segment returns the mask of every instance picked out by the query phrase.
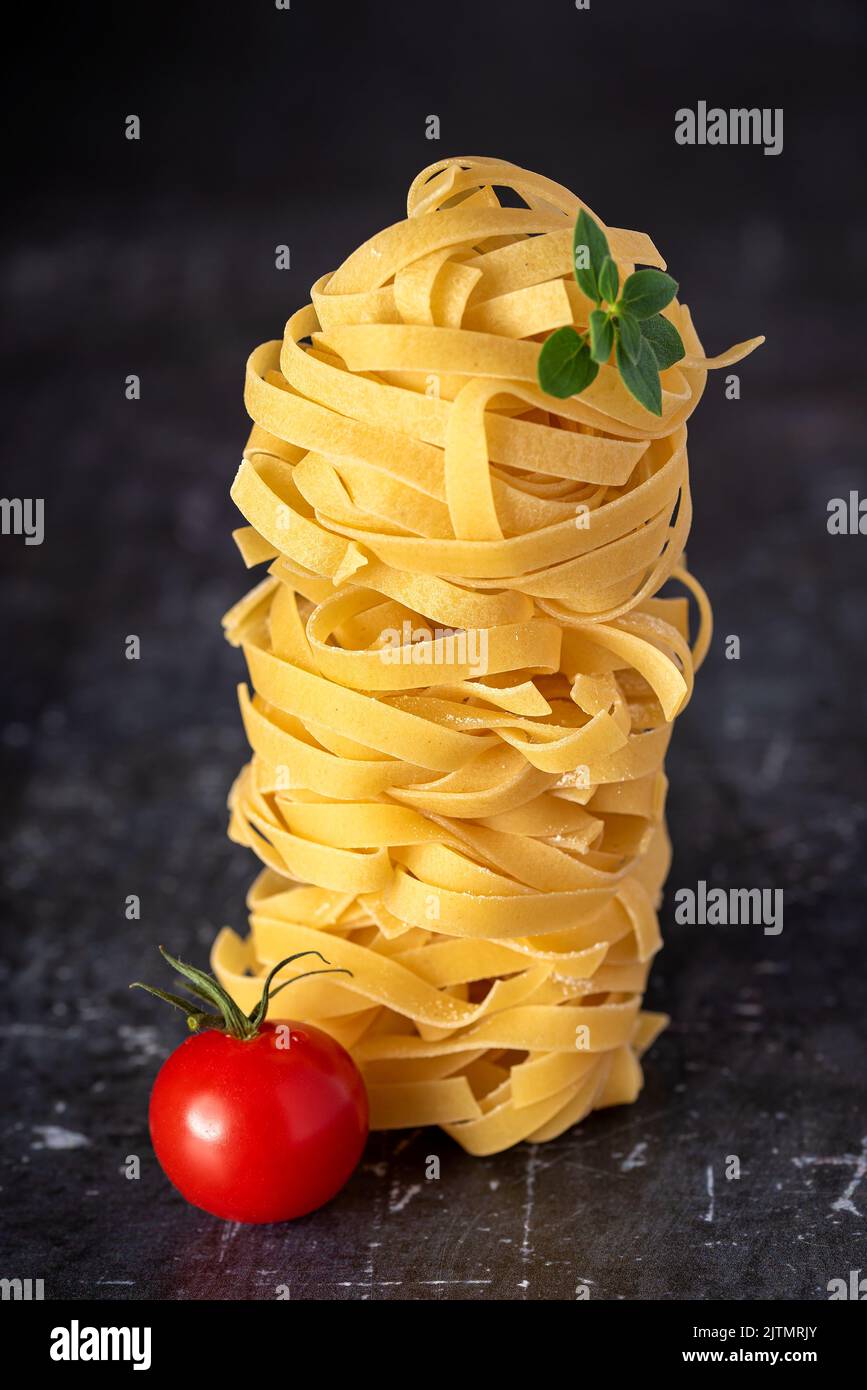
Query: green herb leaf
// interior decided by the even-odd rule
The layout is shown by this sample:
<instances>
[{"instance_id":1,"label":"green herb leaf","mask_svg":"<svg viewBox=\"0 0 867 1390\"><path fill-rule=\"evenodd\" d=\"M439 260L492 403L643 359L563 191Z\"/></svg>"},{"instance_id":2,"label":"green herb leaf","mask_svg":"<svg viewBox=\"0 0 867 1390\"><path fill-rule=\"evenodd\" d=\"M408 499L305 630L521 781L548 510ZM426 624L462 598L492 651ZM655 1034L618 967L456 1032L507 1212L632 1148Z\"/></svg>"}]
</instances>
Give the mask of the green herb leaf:
<instances>
[{"instance_id":1,"label":"green herb leaf","mask_svg":"<svg viewBox=\"0 0 867 1390\"><path fill-rule=\"evenodd\" d=\"M538 379L542 390L555 397L563 399L579 393L592 383L598 372L598 367L591 357L589 349L581 335L574 328L566 326L557 330L543 344L538 360Z\"/></svg>"},{"instance_id":2,"label":"green herb leaf","mask_svg":"<svg viewBox=\"0 0 867 1390\"><path fill-rule=\"evenodd\" d=\"M614 339L614 331L612 322L605 311L597 309L591 313L589 321L590 339L590 354L594 362L601 365L607 363L613 347Z\"/></svg>"},{"instance_id":3,"label":"green herb leaf","mask_svg":"<svg viewBox=\"0 0 867 1390\"><path fill-rule=\"evenodd\" d=\"M632 363L637 363L641 350L642 334L642 324L628 312L621 312L616 321L619 340L626 355Z\"/></svg>"},{"instance_id":4,"label":"green herb leaf","mask_svg":"<svg viewBox=\"0 0 867 1390\"><path fill-rule=\"evenodd\" d=\"M599 277L604 261L610 254L606 237L593 218L582 209L577 219L573 239L573 265L576 281L584 293L596 303L600 303Z\"/></svg>"},{"instance_id":5,"label":"green herb leaf","mask_svg":"<svg viewBox=\"0 0 867 1390\"><path fill-rule=\"evenodd\" d=\"M658 314L641 321L640 326L641 334L647 339L654 353L660 371L664 370L685 356L685 349L679 332L670 321Z\"/></svg>"},{"instance_id":6,"label":"green herb leaf","mask_svg":"<svg viewBox=\"0 0 867 1390\"><path fill-rule=\"evenodd\" d=\"M645 408L658 416L662 414L661 397L661 388L655 356L647 340L643 337L637 363L631 362L623 349L622 341L618 338L616 355L617 365L625 385L636 400Z\"/></svg>"},{"instance_id":7,"label":"green herb leaf","mask_svg":"<svg viewBox=\"0 0 867 1390\"><path fill-rule=\"evenodd\" d=\"M612 305L616 302L619 286L619 274L617 266L609 254L604 260L599 272L598 279L599 289L602 299Z\"/></svg>"},{"instance_id":8,"label":"green herb leaf","mask_svg":"<svg viewBox=\"0 0 867 1390\"><path fill-rule=\"evenodd\" d=\"M657 313L668 305L677 293L678 285L669 275L654 269L646 269L635 272L629 276L624 285L620 301L621 307L628 310L637 319L644 320Z\"/></svg>"}]
</instances>

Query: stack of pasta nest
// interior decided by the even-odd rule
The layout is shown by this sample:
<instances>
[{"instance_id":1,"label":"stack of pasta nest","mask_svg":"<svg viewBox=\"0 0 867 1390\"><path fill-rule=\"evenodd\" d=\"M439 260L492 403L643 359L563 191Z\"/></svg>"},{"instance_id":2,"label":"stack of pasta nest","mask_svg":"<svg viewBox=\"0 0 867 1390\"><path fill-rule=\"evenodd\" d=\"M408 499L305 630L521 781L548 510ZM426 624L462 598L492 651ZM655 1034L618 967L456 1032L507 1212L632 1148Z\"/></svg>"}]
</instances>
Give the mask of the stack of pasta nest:
<instances>
[{"instance_id":1,"label":"stack of pasta nest","mask_svg":"<svg viewBox=\"0 0 867 1390\"><path fill-rule=\"evenodd\" d=\"M704 388L708 363L684 305L668 308L688 355L662 376L662 417L649 414L608 366L582 396L556 401L536 385L539 345L561 325L585 326L591 307L572 277L572 229L582 202L562 186L505 162L474 157L443 160L423 171L409 189L407 218L374 236L312 287L312 303L289 318L283 338L254 350L247 367L245 401L254 424L231 495L247 522L235 537L247 566L267 565L266 577L224 618L228 640L243 647L253 692L240 686L241 713L253 755L232 788L230 837L253 850L264 865L249 894L250 938L223 929L214 946L213 968L244 1009L254 1006L269 967L292 953L317 949L340 973L301 981L272 1002L271 1016L310 1020L340 1040L354 1054L368 1085L374 1128L438 1124L474 1155L556 1136L595 1108L634 1100L642 1084L641 1056L667 1020L641 1008L649 967L661 943L656 913L671 854L664 817L666 747L710 638L710 608L683 560L691 514L685 425ZM647 235L605 228L622 279L638 265L665 267ZM688 642L688 590L697 598L701 624L694 648ZM669 579L686 588L659 598Z\"/></svg>"}]
</instances>

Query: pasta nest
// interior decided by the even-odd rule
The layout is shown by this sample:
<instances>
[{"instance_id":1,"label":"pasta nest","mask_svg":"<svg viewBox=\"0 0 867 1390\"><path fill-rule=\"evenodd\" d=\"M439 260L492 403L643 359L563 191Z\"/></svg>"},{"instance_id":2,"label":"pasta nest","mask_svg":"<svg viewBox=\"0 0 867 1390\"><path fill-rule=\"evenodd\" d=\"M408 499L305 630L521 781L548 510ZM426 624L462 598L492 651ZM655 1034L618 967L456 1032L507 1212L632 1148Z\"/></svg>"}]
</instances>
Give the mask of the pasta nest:
<instances>
[{"instance_id":1,"label":"pasta nest","mask_svg":"<svg viewBox=\"0 0 867 1390\"><path fill-rule=\"evenodd\" d=\"M273 1001L270 1016L308 1019L345 1044L369 1087L373 1128L439 1124L473 1155L555 1137L594 1109L635 1100L643 1082L640 1057L668 1020L641 1007L650 964L661 943L657 913L669 862L664 761L674 719L686 705L711 636L711 607L683 558L691 517L686 426L711 368L738 360L755 342L707 360L686 307L675 300L665 312L679 330L688 355L662 374L662 417L653 417L628 394L615 368L605 365L583 395L556 401L535 384L540 343L563 325L586 326L591 307L572 277L572 227L583 202L557 183L503 161L475 157L438 160L410 185L406 219L375 235L311 288L312 303L290 317L282 340L259 346L247 361L245 403L254 423L231 494L248 524L234 534L246 566L268 565L266 577L224 617L227 640L243 648L253 692L239 686L241 713L253 755L230 791L230 838L252 849L264 865L249 894L250 937L223 929L213 947L214 972L245 1010L256 1004L266 970L293 952L316 950L347 973L305 979ZM622 279L638 265L666 265L644 233L605 228ZM698 635L689 643L689 593L698 605Z\"/></svg>"}]
</instances>

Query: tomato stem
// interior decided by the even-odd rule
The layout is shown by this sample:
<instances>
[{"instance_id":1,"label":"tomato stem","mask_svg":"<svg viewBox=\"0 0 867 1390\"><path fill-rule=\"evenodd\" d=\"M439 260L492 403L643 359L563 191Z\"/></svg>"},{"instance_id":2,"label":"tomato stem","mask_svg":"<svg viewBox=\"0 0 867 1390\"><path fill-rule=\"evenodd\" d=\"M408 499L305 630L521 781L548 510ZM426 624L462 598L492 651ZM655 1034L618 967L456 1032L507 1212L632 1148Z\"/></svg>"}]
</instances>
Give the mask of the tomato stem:
<instances>
[{"instance_id":1,"label":"tomato stem","mask_svg":"<svg viewBox=\"0 0 867 1390\"><path fill-rule=\"evenodd\" d=\"M172 956L160 945L159 950L165 961L185 978L183 988L199 1002L211 1005L217 1012L205 1011L183 997L137 981L129 986L141 988L186 1014L189 1029L194 1032L201 1028L213 1028L246 1042L257 1036L266 1017L270 1000L286 986L304 978L325 973L344 973L351 976L352 972L345 968L333 967L318 950L309 950L296 953L280 961L269 972L264 982L261 998L248 1015L243 1012L222 984L212 976ZM311 955L318 956L326 968L306 971L272 989L272 982L280 970L295 961Z\"/></svg>"}]
</instances>

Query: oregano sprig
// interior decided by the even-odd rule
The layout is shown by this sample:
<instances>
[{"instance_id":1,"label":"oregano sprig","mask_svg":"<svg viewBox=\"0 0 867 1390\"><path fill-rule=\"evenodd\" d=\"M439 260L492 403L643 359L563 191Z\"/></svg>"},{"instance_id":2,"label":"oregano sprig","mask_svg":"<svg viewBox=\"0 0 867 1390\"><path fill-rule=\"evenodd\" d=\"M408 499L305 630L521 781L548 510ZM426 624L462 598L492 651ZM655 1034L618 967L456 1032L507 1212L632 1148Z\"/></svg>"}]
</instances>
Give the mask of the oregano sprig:
<instances>
[{"instance_id":1,"label":"oregano sprig","mask_svg":"<svg viewBox=\"0 0 867 1390\"><path fill-rule=\"evenodd\" d=\"M542 346L538 361L538 379L543 392L562 399L579 394L588 388L614 352L615 363L626 388L641 405L658 416L662 413L660 373L685 356L684 346L676 327L660 313L675 297L679 285L668 275L651 267L631 273L621 287L618 268L611 255L606 236L592 217L582 208L577 219L573 237L573 268L579 288L596 306L590 314L586 333L568 325L553 332Z\"/></svg>"}]
</instances>

